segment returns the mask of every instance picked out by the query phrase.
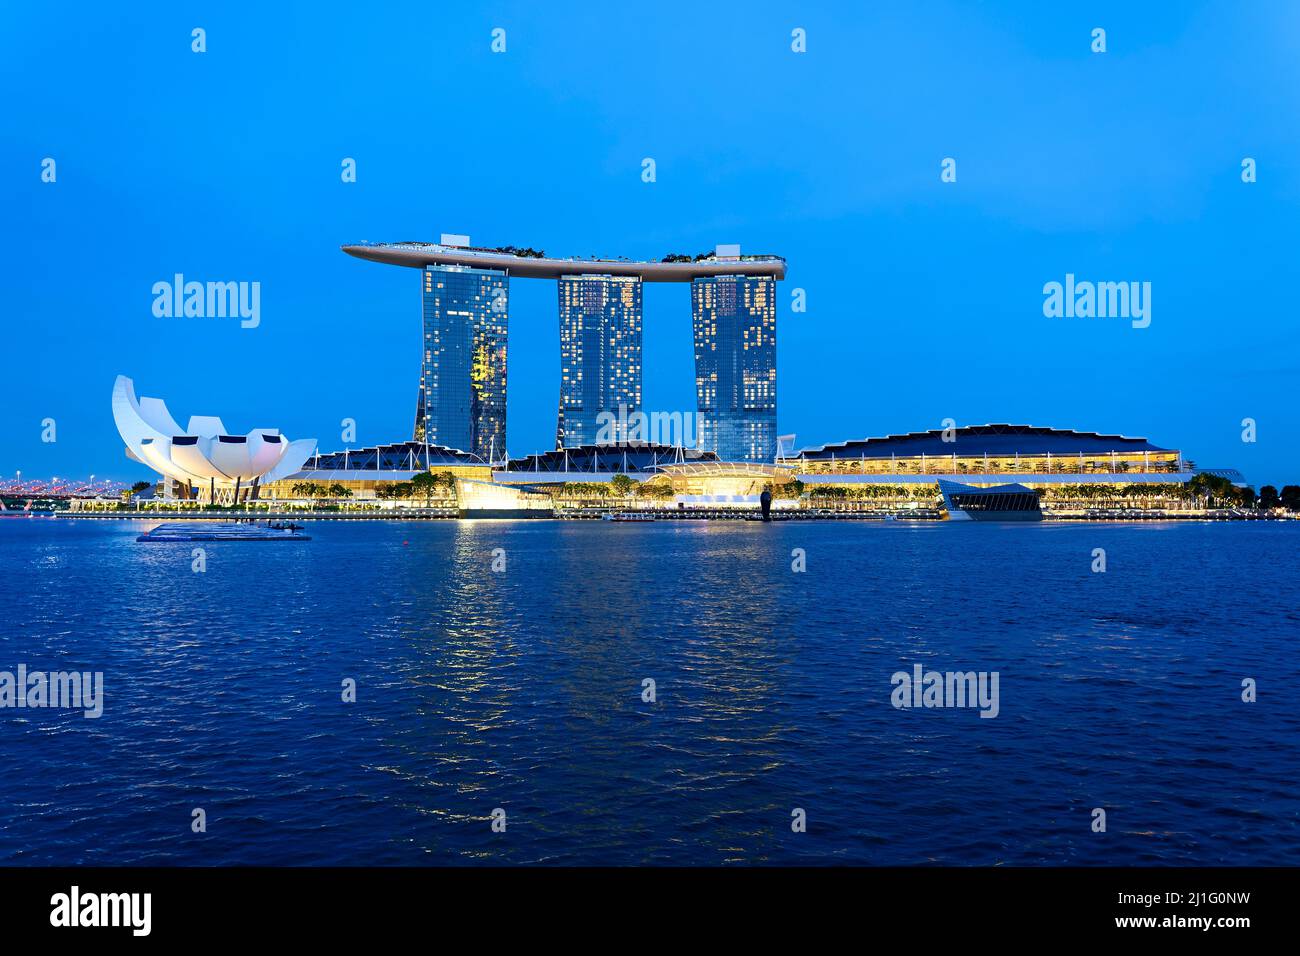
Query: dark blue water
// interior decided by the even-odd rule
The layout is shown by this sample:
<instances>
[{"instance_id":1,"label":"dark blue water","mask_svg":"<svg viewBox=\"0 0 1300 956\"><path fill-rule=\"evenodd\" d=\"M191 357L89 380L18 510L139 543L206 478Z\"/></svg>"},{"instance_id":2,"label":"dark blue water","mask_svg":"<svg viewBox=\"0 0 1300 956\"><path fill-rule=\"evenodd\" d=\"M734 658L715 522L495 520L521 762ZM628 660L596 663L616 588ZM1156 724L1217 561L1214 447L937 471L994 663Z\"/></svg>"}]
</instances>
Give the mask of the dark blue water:
<instances>
[{"instance_id":1,"label":"dark blue water","mask_svg":"<svg viewBox=\"0 0 1300 956\"><path fill-rule=\"evenodd\" d=\"M0 709L0 862L39 864L857 863L868 864L1300 864L1300 667L1300 523L991 525L831 523L315 523L310 544L223 543L207 546L207 572L192 573L190 545L136 545L142 524L18 518L0 522L0 668L103 670L106 708L98 721L68 711ZM984 720L972 709L896 710L890 703L892 673L912 667L999 672L1000 715ZM191 833L192 808L206 809L207 833ZM1258 680L1258 702L1241 702L1244 677ZM343 678L357 680L357 703L340 701ZM1092 808L1107 810L1107 832L1091 832ZM792 548L806 550L807 572L791 572ZM807 811L807 833L791 832L794 807ZM1093 548L1106 549L1107 573L1092 573ZM656 680L657 703L642 703L642 679ZM505 809L506 832L493 833L488 816ZM506 572L492 572L493 548L505 549Z\"/></svg>"}]
</instances>

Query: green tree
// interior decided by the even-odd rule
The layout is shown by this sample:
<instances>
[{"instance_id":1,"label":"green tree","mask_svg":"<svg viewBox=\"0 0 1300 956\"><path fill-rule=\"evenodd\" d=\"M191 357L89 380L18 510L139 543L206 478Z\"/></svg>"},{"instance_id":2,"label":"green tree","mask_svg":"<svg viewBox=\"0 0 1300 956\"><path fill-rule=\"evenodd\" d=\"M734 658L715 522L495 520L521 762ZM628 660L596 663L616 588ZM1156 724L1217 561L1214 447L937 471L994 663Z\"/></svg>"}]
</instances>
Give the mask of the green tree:
<instances>
[{"instance_id":1,"label":"green tree","mask_svg":"<svg viewBox=\"0 0 1300 956\"><path fill-rule=\"evenodd\" d=\"M774 498L781 499L798 499L804 493L804 486L802 482L797 479L770 487Z\"/></svg>"},{"instance_id":2,"label":"green tree","mask_svg":"<svg viewBox=\"0 0 1300 956\"><path fill-rule=\"evenodd\" d=\"M559 489L559 496L569 498L577 498L606 497L610 494L610 487L606 483L598 482L565 482Z\"/></svg>"},{"instance_id":3,"label":"green tree","mask_svg":"<svg viewBox=\"0 0 1300 956\"><path fill-rule=\"evenodd\" d=\"M1223 500L1236 501L1240 499L1231 481L1225 478L1202 472L1194 476L1188 483L1189 489L1195 497L1202 499L1207 507L1213 507L1215 503Z\"/></svg>"},{"instance_id":4,"label":"green tree","mask_svg":"<svg viewBox=\"0 0 1300 956\"><path fill-rule=\"evenodd\" d=\"M1261 486L1259 498L1259 506L1264 509L1275 509L1281 505L1281 498L1276 487L1271 485Z\"/></svg>"},{"instance_id":5,"label":"green tree","mask_svg":"<svg viewBox=\"0 0 1300 956\"><path fill-rule=\"evenodd\" d=\"M449 471L444 471L434 474L437 480L438 486L445 490L445 497L452 498L456 498L456 479L454 474Z\"/></svg>"},{"instance_id":6,"label":"green tree","mask_svg":"<svg viewBox=\"0 0 1300 956\"><path fill-rule=\"evenodd\" d=\"M639 483L635 481L625 474L620 473L613 476L610 482L610 487L615 495L626 498L630 496Z\"/></svg>"},{"instance_id":7,"label":"green tree","mask_svg":"<svg viewBox=\"0 0 1300 956\"><path fill-rule=\"evenodd\" d=\"M674 492L670 483L665 481L651 483L651 482L642 483L636 490L636 496L649 499L662 499L674 497Z\"/></svg>"},{"instance_id":8,"label":"green tree","mask_svg":"<svg viewBox=\"0 0 1300 956\"><path fill-rule=\"evenodd\" d=\"M294 483L291 487L291 493L296 497L310 500L313 507L317 504L316 500L324 491L323 486L315 482L305 481Z\"/></svg>"},{"instance_id":9,"label":"green tree","mask_svg":"<svg viewBox=\"0 0 1300 956\"><path fill-rule=\"evenodd\" d=\"M1290 511L1300 511L1300 486L1294 485L1286 485L1281 489L1280 496L1280 500L1283 507Z\"/></svg>"},{"instance_id":10,"label":"green tree","mask_svg":"<svg viewBox=\"0 0 1300 956\"><path fill-rule=\"evenodd\" d=\"M431 500L440 483L440 479L431 472L425 471L414 475L411 482L414 494L424 496L426 508L431 505Z\"/></svg>"}]
</instances>

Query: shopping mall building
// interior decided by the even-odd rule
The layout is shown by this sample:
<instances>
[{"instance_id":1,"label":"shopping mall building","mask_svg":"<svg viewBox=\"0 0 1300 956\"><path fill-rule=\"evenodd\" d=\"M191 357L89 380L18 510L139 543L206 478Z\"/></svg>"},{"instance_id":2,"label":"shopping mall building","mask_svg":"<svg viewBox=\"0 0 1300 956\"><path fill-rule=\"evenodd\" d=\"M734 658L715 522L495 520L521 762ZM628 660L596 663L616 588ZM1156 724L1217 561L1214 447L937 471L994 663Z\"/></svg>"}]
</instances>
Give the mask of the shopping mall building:
<instances>
[{"instance_id":1,"label":"shopping mall building","mask_svg":"<svg viewBox=\"0 0 1300 956\"><path fill-rule=\"evenodd\" d=\"M832 500L849 509L866 509L934 499L939 479L984 487L1014 483L1037 490L1045 508L1070 511L1116 502L1147 507L1177 507L1186 500L1186 485L1200 470L1177 449L1162 447L1144 438L1029 425L989 424L937 429L829 444L803 450L788 460L811 500ZM1239 484L1244 480L1234 469L1212 472Z\"/></svg>"}]
</instances>

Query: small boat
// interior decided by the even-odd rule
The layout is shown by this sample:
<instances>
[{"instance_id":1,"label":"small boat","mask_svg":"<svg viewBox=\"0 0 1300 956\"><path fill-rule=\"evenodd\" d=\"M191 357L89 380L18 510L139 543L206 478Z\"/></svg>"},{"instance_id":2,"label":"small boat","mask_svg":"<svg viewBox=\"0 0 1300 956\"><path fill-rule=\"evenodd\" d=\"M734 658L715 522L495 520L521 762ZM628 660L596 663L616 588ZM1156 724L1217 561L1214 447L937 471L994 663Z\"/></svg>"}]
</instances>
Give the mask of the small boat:
<instances>
[{"instance_id":1,"label":"small boat","mask_svg":"<svg viewBox=\"0 0 1300 956\"><path fill-rule=\"evenodd\" d=\"M656 520L654 515L647 512L619 512L617 513L606 513L602 518L607 521L624 522L647 522Z\"/></svg>"},{"instance_id":2,"label":"small boat","mask_svg":"<svg viewBox=\"0 0 1300 956\"><path fill-rule=\"evenodd\" d=\"M161 524L136 538L137 542L205 542L228 541L309 541L311 537L297 533L301 526L291 525L218 524L194 522Z\"/></svg>"}]
</instances>

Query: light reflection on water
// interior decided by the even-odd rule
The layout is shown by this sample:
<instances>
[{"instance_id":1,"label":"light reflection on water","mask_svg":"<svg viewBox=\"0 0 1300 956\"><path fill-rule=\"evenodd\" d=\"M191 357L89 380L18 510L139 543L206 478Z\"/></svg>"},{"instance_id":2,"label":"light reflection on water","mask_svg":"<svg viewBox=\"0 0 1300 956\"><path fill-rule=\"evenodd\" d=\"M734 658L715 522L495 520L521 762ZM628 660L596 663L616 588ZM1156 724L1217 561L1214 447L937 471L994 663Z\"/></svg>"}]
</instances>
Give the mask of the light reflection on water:
<instances>
[{"instance_id":1,"label":"light reflection on water","mask_svg":"<svg viewBox=\"0 0 1300 956\"><path fill-rule=\"evenodd\" d=\"M191 545L137 545L135 523L46 521L0 523L0 587L7 619L0 633L0 665L105 671L106 715L1 710L5 766L17 767L0 813L0 861L38 863L820 863L1300 863L1295 797L1300 715L1275 678L1295 670L1300 525L1099 525L981 526L844 523L663 523L652 525L544 522L316 523L309 543L209 543L206 574L191 573ZM1001 716L983 721L971 711L895 711L889 704L890 674L912 666L1001 672ZM1273 683L1254 706L1238 701L1241 676ZM1089 811L1109 806L1112 840L1090 834ZM191 807L208 809L209 833L189 833ZM487 817L495 806L507 810L507 833L492 834ZM1107 548L1109 572L1090 574L1091 549ZM790 832L791 808L808 810L808 833ZM792 548L806 549L807 573L791 572ZM345 677L358 683L357 703L340 702ZM657 703L641 701L642 679L656 681ZM491 572L493 548L506 549L506 572Z\"/></svg>"}]
</instances>

